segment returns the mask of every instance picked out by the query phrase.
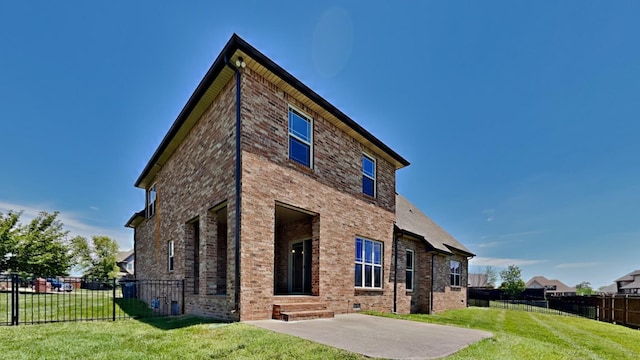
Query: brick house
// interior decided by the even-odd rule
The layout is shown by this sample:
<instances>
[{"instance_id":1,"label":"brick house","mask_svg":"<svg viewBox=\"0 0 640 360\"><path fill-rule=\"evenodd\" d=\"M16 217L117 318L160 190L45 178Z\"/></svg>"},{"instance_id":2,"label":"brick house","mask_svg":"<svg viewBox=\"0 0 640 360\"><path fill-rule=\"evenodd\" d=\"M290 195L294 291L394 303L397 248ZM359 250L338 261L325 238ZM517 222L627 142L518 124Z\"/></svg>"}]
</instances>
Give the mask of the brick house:
<instances>
[{"instance_id":1,"label":"brick house","mask_svg":"<svg viewBox=\"0 0 640 360\"><path fill-rule=\"evenodd\" d=\"M435 312L466 306L468 258L473 254L395 191L396 170L408 166L409 162L260 52L234 34L204 77L136 181L135 186L146 191L146 209L133 215L126 225L134 229L136 277L140 279L185 279L184 312L232 320L280 318L285 320L325 316L362 310L409 312Z\"/></svg>"}]
</instances>

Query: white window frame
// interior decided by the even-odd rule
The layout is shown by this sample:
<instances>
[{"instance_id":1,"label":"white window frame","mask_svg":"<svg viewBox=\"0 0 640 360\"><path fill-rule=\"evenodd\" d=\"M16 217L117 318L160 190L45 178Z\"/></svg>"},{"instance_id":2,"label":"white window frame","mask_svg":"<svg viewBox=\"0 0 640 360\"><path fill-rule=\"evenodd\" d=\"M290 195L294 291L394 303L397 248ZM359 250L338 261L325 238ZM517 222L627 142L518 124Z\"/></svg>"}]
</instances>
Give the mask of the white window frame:
<instances>
[{"instance_id":1,"label":"white window frame","mask_svg":"<svg viewBox=\"0 0 640 360\"><path fill-rule=\"evenodd\" d=\"M362 251L359 262L356 255L355 264L361 266L361 285L354 284L356 288L369 289L382 289L384 276L383 270L384 254L384 247L382 242L361 237L356 237L356 241L354 245L360 240L362 241ZM366 262L366 243L368 242L372 243L371 249L373 250L371 257L371 262ZM371 286L366 286L365 282L366 276L366 266L371 266ZM380 264L375 264L374 253L375 255L375 246L377 243L380 247ZM380 286L375 286L375 268L379 269L380 275ZM357 244L356 246L356 252L357 250ZM355 272L355 265L354 267Z\"/></svg>"},{"instance_id":2,"label":"white window frame","mask_svg":"<svg viewBox=\"0 0 640 360\"><path fill-rule=\"evenodd\" d=\"M454 287L460 287L461 285L461 263L458 261L454 260L450 260L450 278L451 286ZM457 264L457 267L452 265ZM456 271L457 268L457 273Z\"/></svg>"},{"instance_id":3,"label":"white window frame","mask_svg":"<svg viewBox=\"0 0 640 360\"><path fill-rule=\"evenodd\" d=\"M405 282L406 290L408 291L412 291L414 290L415 278L415 253L412 249L407 249L406 252L405 262L406 266L406 273L411 273L411 282L406 281L407 276L406 278L405 276ZM411 254L411 267L408 266L408 254Z\"/></svg>"},{"instance_id":4,"label":"white window frame","mask_svg":"<svg viewBox=\"0 0 640 360\"><path fill-rule=\"evenodd\" d=\"M290 105L288 107L287 118L288 136L287 140L288 152L288 158L293 161L303 166L307 166L291 158L291 151L289 143L289 137L292 137L297 140L309 146L309 168L313 169L314 164L314 160L313 153L314 155L313 143L314 123L313 118L294 106ZM290 112L294 112L300 117L304 119L309 121L310 127L309 141L304 140L297 135L292 132L289 121Z\"/></svg>"},{"instance_id":5,"label":"white window frame","mask_svg":"<svg viewBox=\"0 0 640 360\"><path fill-rule=\"evenodd\" d=\"M174 241L172 240L168 242L168 270L169 272L173 272L175 267L175 262Z\"/></svg>"},{"instance_id":6,"label":"white window frame","mask_svg":"<svg viewBox=\"0 0 640 360\"><path fill-rule=\"evenodd\" d=\"M146 208L147 218L150 218L155 215L156 211L157 195L157 184L153 182L153 186L152 184L147 191L147 197L146 195L147 204Z\"/></svg>"},{"instance_id":7,"label":"white window frame","mask_svg":"<svg viewBox=\"0 0 640 360\"><path fill-rule=\"evenodd\" d=\"M377 175L377 165L376 158L366 153L362 153L362 160L363 162L365 157L366 158L371 161L372 161L373 165L373 176L370 175L365 173L365 170L363 165L362 168L362 175L372 180L373 182L373 193L372 195L364 193L364 188L363 190L363 194L374 197L375 198L377 194L377 183L376 179Z\"/></svg>"}]
</instances>

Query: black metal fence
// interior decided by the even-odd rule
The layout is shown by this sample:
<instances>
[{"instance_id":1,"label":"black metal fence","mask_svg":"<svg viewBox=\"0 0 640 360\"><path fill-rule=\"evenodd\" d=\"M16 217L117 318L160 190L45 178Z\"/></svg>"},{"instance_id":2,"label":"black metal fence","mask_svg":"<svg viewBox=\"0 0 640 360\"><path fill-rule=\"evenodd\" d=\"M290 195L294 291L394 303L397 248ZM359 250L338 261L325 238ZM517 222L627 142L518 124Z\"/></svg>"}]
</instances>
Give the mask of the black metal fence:
<instances>
[{"instance_id":1,"label":"black metal fence","mask_svg":"<svg viewBox=\"0 0 640 360\"><path fill-rule=\"evenodd\" d=\"M519 295L510 297L505 295L503 291L499 289L470 289L468 302L470 306L486 307L495 307L516 310L522 310L531 312L548 313L563 315L573 315L596 320L599 320L598 298L594 296L555 296L545 297L544 289L528 289Z\"/></svg>"},{"instance_id":2,"label":"black metal fence","mask_svg":"<svg viewBox=\"0 0 640 360\"><path fill-rule=\"evenodd\" d=\"M125 280L119 281L115 279L101 280L81 278L33 278L21 277L16 274L0 275L0 325L34 324L56 322L111 320L160 316L177 315L184 313L184 280Z\"/></svg>"}]
</instances>

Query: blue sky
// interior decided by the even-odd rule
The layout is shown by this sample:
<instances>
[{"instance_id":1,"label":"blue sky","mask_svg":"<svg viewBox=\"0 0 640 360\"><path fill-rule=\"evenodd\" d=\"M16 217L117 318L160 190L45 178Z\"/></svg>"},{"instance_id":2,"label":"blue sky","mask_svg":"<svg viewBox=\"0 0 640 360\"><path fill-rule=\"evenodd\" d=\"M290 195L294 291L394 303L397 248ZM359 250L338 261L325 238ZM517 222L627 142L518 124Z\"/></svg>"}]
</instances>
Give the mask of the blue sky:
<instances>
[{"instance_id":1,"label":"blue sky","mask_svg":"<svg viewBox=\"0 0 640 360\"><path fill-rule=\"evenodd\" d=\"M397 189L478 255L470 267L520 265L525 281L536 274L558 279L570 285L589 280L596 288L640 267L640 123L637 119L640 89L639 3L627 1L516 2L512 1L402 2L209 2L112 1L98 4L84 1L0 2L0 142L3 156L0 180L0 211L24 209L23 221L40 210L57 211L72 234L113 236L124 249L132 246L132 231L122 226L132 213L143 208L144 193L132 185L173 121L231 34L238 34L408 159L413 165L398 172Z\"/></svg>"}]
</instances>

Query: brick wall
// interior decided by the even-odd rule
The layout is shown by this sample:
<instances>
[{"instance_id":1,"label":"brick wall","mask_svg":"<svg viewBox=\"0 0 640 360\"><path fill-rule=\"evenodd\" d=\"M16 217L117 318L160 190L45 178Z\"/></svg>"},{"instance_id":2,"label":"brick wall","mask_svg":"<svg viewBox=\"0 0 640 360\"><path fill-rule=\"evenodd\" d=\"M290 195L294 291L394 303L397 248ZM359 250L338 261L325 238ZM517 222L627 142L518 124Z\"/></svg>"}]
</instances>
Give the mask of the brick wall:
<instances>
[{"instance_id":1,"label":"brick wall","mask_svg":"<svg viewBox=\"0 0 640 360\"><path fill-rule=\"evenodd\" d=\"M242 144L243 150L259 155L283 167L291 169L307 169L288 159L288 105L293 105L313 119L313 170L304 172L309 178L321 184L332 187L341 192L351 194L362 200L395 212L395 167L349 135L296 99L269 82L258 74L247 68L242 78L242 115L243 129ZM362 155L364 151L376 159L377 171L376 175L377 189L377 197L373 198L362 194Z\"/></svg>"},{"instance_id":2,"label":"brick wall","mask_svg":"<svg viewBox=\"0 0 640 360\"><path fill-rule=\"evenodd\" d=\"M230 270L234 265L234 204L235 140L234 134L235 116L235 81L230 81L197 122L183 142L179 145L169 159L159 171L156 178L158 195L156 215L146 220L136 228L136 277L142 279L185 279L189 285L185 291L185 312L213 316L224 319L238 319L237 313L232 315L233 301L234 271L227 271L227 294L214 296L208 295L216 292L215 284L210 281L216 278L218 271L214 255L218 252L216 214L208 210L227 200L228 216L226 253ZM193 274L193 243L186 241L192 232L188 223L195 218L199 218L200 232L200 243L198 254L200 261L199 274ZM175 270L169 273L167 265L168 243L171 239L175 243ZM193 294L194 276L200 277L198 294Z\"/></svg>"},{"instance_id":3,"label":"brick wall","mask_svg":"<svg viewBox=\"0 0 640 360\"><path fill-rule=\"evenodd\" d=\"M363 309L392 311L393 283L389 281L391 262L394 213L361 200L358 196L343 193L329 186L321 184L298 170L279 165L255 154L243 152L243 188L242 207L243 211L241 245L241 258L242 276L241 280L242 300L241 319L269 319L274 301L273 287L275 244L275 211L276 201L316 213L318 224L318 280L318 295L321 301L326 302L337 314L352 311L354 303L360 303ZM383 291L356 291L354 287L354 252L356 235L383 242Z\"/></svg>"},{"instance_id":4,"label":"brick wall","mask_svg":"<svg viewBox=\"0 0 640 360\"><path fill-rule=\"evenodd\" d=\"M449 256L439 255L434 256L434 280L433 303L433 311L436 313L451 309L462 308L467 307L468 262L466 257L458 255ZM461 266L461 287L452 287L450 277L450 260L459 261Z\"/></svg>"}]
</instances>

